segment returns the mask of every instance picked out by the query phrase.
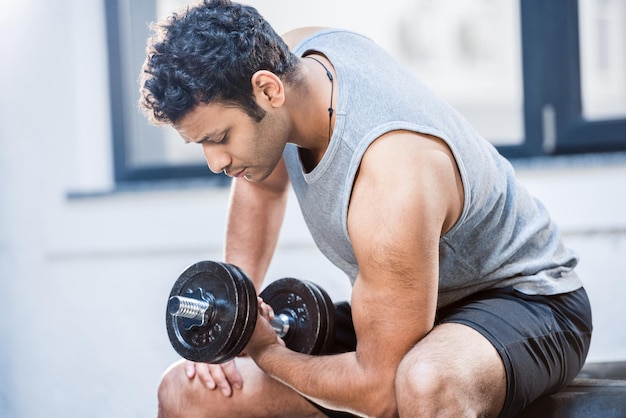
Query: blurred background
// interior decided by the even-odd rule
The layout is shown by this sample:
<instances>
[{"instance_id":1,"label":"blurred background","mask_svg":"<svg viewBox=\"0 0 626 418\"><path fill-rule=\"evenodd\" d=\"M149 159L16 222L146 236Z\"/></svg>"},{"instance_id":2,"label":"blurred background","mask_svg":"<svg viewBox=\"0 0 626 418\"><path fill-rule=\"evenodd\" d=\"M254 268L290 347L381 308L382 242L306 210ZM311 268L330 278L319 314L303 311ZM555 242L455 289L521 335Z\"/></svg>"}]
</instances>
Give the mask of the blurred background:
<instances>
[{"instance_id":1,"label":"blurred background","mask_svg":"<svg viewBox=\"0 0 626 418\"><path fill-rule=\"evenodd\" d=\"M178 357L168 343L164 325L166 299L173 282L187 265L202 259L221 259L229 180L210 174L199 147L185 144L168 129L149 126L137 109L138 83L149 23L187 2L167 0L0 0L0 305L0 416L9 418L62 417L155 417L157 384L165 368ZM581 255L579 270L592 300L596 328L589 361L626 360L626 210L626 0L390 0L370 3L357 0L329 1L250 0L280 33L304 25L338 26L362 32L380 43L462 113L513 162L521 182L547 205L562 230L566 243ZM268 281L288 275L319 282L336 299L350 298L348 279L318 254L292 198Z\"/></svg>"}]
</instances>

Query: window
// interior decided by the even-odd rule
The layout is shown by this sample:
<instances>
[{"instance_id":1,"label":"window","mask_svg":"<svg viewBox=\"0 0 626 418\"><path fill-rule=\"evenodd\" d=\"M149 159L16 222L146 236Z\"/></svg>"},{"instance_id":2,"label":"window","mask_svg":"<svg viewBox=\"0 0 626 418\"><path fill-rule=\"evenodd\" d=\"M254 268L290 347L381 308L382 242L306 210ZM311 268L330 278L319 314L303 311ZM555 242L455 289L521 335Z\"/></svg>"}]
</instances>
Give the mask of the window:
<instances>
[{"instance_id":1,"label":"window","mask_svg":"<svg viewBox=\"0 0 626 418\"><path fill-rule=\"evenodd\" d=\"M182 140L172 128L163 126L156 127L150 124L138 108L139 92L138 79L145 56L146 39L149 35L149 23L157 19L157 3L153 0L105 0L109 49L109 68L110 78L115 181L119 184L128 182L196 178L207 178L219 185L228 182L225 176L212 174L208 169L202 153L197 146L184 145Z\"/></svg>"},{"instance_id":2,"label":"window","mask_svg":"<svg viewBox=\"0 0 626 418\"><path fill-rule=\"evenodd\" d=\"M583 118L590 120L613 119L626 117L626 24L626 1L604 0L579 0L579 25L581 80Z\"/></svg>"},{"instance_id":3,"label":"window","mask_svg":"<svg viewBox=\"0 0 626 418\"><path fill-rule=\"evenodd\" d=\"M354 0L343 1L323 0L299 4L299 13L284 12L294 8L290 0L249 0L273 25L279 33L304 25L339 26L365 33L395 55L471 121L474 126L506 156L512 158L564 154L626 150L626 25L626 0L390 0L383 7ZM211 174L198 147L185 146L171 128L151 126L137 109L138 91L137 80L144 58L148 24L178 6L189 3L185 0L105 0L107 15L116 182L200 177L213 179L218 184L228 183L224 176Z\"/></svg>"},{"instance_id":4,"label":"window","mask_svg":"<svg viewBox=\"0 0 626 418\"><path fill-rule=\"evenodd\" d=\"M526 137L523 145L516 147L499 147L503 154L512 157L626 150L626 114L617 109L623 109L626 98L624 87L624 52L626 41L623 25L626 9L626 0L571 0L551 1L534 0L521 2ZM617 75L617 84L608 89L619 91L613 98L613 104L609 108L617 110L610 115L605 111L597 111L600 101L607 96L589 88L590 85L605 84L607 80L599 68ZM593 56L592 48L606 41L610 37L611 41L603 46L608 52ZM614 19L592 19L594 15L606 16L605 7L615 14ZM605 55L614 54L610 63ZM604 38L598 38L598 33L605 33ZM581 68L586 72L581 80ZM583 85L587 94L583 99ZM581 53L580 45L586 46Z\"/></svg>"}]
</instances>

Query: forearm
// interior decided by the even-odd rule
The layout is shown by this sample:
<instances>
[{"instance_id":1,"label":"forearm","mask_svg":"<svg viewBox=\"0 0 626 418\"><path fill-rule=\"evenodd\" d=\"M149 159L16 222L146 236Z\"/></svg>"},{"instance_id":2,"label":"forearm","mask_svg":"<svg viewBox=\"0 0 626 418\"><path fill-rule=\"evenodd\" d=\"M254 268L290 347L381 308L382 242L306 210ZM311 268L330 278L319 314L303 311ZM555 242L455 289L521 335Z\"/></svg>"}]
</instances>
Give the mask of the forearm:
<instances>
[{"instance_id":1,"label":"forearm","mask_svg":"<svg viewBox=\"0 0 626 418\"><path fill-rule=\"evenodd\" d=\"M357 352L352 352L329 356L311 356L298 353L276 344L251 354L261 369L274 378L316 403L330 409L344 411L361 416L375 416L380 417L395 416L394 368L369 369L359 362Z\"/></svg>"},{"instance_id":2,"label":"forearm","mask_svg":"<svg viewBox=\"0 0 626 418\"><path fill-rule=\"evenodd\" d=\"M225 260L242 268L253 280L258 290L261 285L277 244L279 234L285 211L287 196L287 188L263 187L256 184L251 184L243 179L237 179L232 186L227 224L225 247Z\"/></svg>"},{"instance_id":3,"label":"forearm","mask_svg":"<svg viewBox=\"0 0 626 418\"><path fill-rule=\"evenodd\" d=\"M276 343L276 337L267 320L260 319L247 351L261 369L269 375L315 402L331 409L347 411L358 415L382 417L396 416L395 375L399 365L408 351L424 337L433 326L434 302L423 303L425 311L421 312L413 303L419 298L413 292L422 292L421 288L414 290L402 286L396 290L387 282L372 281L369 276L360 274L352 289L352 317L358 342L356 351L332 356L310 356L294 352Z\"/></svg>"}]
</instances>

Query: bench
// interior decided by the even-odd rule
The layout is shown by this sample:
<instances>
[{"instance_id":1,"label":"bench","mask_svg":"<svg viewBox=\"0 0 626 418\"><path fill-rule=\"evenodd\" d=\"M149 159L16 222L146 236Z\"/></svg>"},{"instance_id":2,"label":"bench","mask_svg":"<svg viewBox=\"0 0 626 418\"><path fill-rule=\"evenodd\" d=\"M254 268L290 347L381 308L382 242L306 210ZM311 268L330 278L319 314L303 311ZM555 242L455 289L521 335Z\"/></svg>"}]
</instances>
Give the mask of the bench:
<instances>
[{"instance_id":1,"label":"bench","mask_svg":"<svg viewBox=\"0 0 626 418\"><path fill-rule=\"evenodd\" d=\"M569 386L557 393L539 398L523 411L518 418L608 418L626 418L626 361L623 362L590 363L585 365L579 374Z\"/></svg>"}]
</instances>

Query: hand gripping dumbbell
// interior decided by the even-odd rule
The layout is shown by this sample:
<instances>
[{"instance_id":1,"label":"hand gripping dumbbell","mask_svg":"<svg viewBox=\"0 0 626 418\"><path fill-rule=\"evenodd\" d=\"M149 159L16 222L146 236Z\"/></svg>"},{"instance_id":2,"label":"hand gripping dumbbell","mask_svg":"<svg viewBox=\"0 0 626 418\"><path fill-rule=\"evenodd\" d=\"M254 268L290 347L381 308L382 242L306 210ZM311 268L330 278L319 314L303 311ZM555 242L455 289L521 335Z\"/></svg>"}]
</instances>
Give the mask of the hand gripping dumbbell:
<instances>
[{"instance_id":1,"label":"hand gripping dumbbell","mask_svg":"<svg viewBox=\"0 0 626 418\"><path fill-rule=\"evenodd\" d=\"M257 296L253 283L241 269L232 264L209 261L201 261L190 266L179 276L172 289L167 303L166 326L170 342L178 354L192 362L223 363L236 357L241 353L249 341L255 328L258 312ZM326 348L334 333L334 307L330 298L324 290L314 283L290 278L283 278L271 283L259 295L275 312L271 324L278 336L284 340L288 348L306 354L319 354Z\"/></svg>"}]
</instances>

